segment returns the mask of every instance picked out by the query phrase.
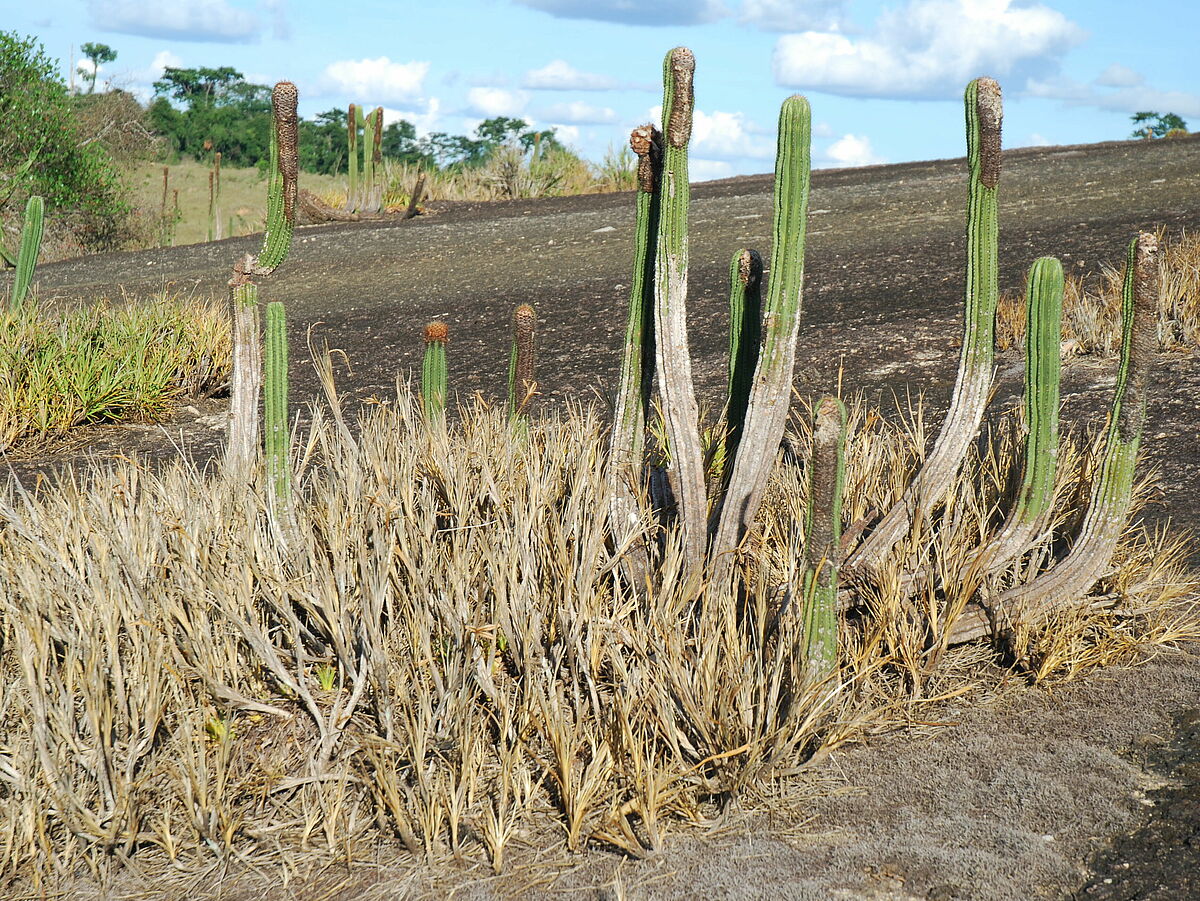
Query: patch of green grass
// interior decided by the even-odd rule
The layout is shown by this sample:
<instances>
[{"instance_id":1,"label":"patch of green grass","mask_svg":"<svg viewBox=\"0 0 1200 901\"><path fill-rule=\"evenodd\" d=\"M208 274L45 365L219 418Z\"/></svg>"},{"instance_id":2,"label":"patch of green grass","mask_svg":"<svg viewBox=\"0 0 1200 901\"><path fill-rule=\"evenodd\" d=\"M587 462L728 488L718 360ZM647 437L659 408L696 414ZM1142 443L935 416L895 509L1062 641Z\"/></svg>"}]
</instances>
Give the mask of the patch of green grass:
<instances>
[{"instance_id":1,"label":"patch of green grass","mask_svg":"<svg viewBox=\"0 0 1200 901\"><path fill-rule=\"evenodd\" d=\"M219 304L162 295L147 301L116 306L105 303L82 309L42 308L31 302L19 310L0 313L0 451L20 442L35 442L61 434L80 424L121 420L151 420L166 414L175 398L207 393L226 380L230 366L230 341L227 320Z\"/></svg>"},{"instance_id":2,"label":"patch of green grass","mask_svg":"<svg viewBox=\"0 0 1200 901\"><path fill-rule=\"evenodd\" d=\"M222 237L233 237L262 231L266 212L266 180L256 167L240 168L224 166L221 171L220 201L219 205ZM171 217L174 207L174 192L178 189L180 214L174 230L174 244L200 243L208 240L209 166L189 159L168 166L167 216ZM133 203L147 221L158 222L162 211L163 163L143 161L131 164L124 172L124 179L130 187ZM335 189L345 191L345 179L301 173L301 187L319 193ZM146 229L152 240L157 238L158 228Z\"/></svg>"}]
</instances>

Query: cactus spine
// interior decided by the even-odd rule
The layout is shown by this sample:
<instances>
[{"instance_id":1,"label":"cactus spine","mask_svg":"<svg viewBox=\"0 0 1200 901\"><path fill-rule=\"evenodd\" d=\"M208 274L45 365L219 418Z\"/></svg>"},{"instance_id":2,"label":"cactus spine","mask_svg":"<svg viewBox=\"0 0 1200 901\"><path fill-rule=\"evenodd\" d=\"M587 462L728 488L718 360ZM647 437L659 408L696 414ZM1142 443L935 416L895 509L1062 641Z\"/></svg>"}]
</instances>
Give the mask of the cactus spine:
<instances>
[{"instance_id":1,"label":"cactus spine","mask_svg":"<svg viewBox=\"0 0 1200 901\"><path fill-rule=\"evenodd\" d=\"M20 247L18 252L10 305L13 310L20 308L29 292L41 247L44 225L44 201L41 196L33 195L27 200L23 223Z\"/></svg>"},{"instance_id":2,"label":"cactus spine","mask_svg":"<svg viewBox=\"0 0 1200 901\"><path fill-rule=\"evenodd\" d=\"M288 407L288 345L286 331L286 313L283 303L271 302L266 305L265 326L265 340L264 441L268 480L275 511L284 512L290 507L292 484L289 458L290 442Z\"/></svg>"},{"instance_id":3,"label":"cactus spine","mask_svg":"<svg viewBox=\"0 0 1200 901\"><path fill-rule=\"evenodd\" d=\"M448 326L442 322L432 322L426 325L424 332L425 347L421 383L421 394L425 413L428 420L433 421L442 419L446 407L447 389L447 374L446 345L448 341Z\"/></svg>"},{"instance_id":4,"label":"cactus spine","mask_svg":"<svg viewBox=\"0 0 1200 901\"><path fill-rule=\"evenodd\" d=\"M933 448L899 502L888 511L849 560L849 567L869 577L877 574L879 566L909 530L913 520L925 518L951 481L977 432L990 391L994 358L994 322L998 293L998 249L997 192L1000 173L1002 105L1000 87L992 78L978 78L969 83L965 93L969 175L965 328L957 378L951 404Z\"/></svg>"},{"instance_id":5,"label":"cactus spine","mask_svg":"<svg viewBox=\"0 0 1200 901\"><path fill-rule=\"evenodd\" d=\"M802 586L803 651L806 671L810 678L820 680L831 674L836 667L838 638L837 598L840 557L842 495L844 486L846 417L844 405L838 398L829 396L820 401L816 415L809 472L809 489L805 520Z\"/></svg>"},{"instance_id":6,"label":"cactus spine","mask_svg":"<svg viewBox=\"0 0 1200 901\"><path fill-rule=\"evenodd\" d=\"M515 309L513 319L514 334L511 349L508 382L508 409L510 418L524 415L535 390L534 365L536 314L533 307L528 304L521 304Z\"/></svg>"},{"instance_id":7,"label":"cactus spine","mask_svg":"<svg viewBox=\"0 0 1200 901\"><path fill-rule=\"evenodd\" d=\"M257 258L248 254L236 263L230 283L233 324L233 363L231 375L231 401L226 464L232 472L245 472L258 454L258 402L262 379L262 355L256 278L269 275L287 258L293 232L297 194L298 160L297 137L297 109L298 95L295 84L280 81L273 90L273 129L271 139L271 173L268 184L268 210L263 245Z\"/></svg>"},{"instance_id":8,"label":"cactus spine","mask_svg":"<svg viewBox=\"0 0 1200 901\"><path fill-rule=\"evenodd\" d=\"M790 401L802 297L807 216L811 163L811 111L807 100L799 94L786 99L780 111L774 197L774 216L771 275L762 323L762 345L756 367L736 457L725 464L732 467L727 489L714 514L712 555L718 560L727 560L754 519L773 466L786 423Z\"/></svg>"}]
</instances>

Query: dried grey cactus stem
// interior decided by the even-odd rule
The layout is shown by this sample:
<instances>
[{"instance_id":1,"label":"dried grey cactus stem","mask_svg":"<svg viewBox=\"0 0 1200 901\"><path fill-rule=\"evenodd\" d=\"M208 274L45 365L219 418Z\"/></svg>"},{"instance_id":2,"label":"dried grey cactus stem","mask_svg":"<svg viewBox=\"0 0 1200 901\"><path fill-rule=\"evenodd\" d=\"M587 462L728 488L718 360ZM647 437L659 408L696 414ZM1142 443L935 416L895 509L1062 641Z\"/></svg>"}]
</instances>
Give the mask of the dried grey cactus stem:
<instances>
[{"instance_id":1,"label":"dried grey cactus stem","mask_svg":"<svg viewBox=\"0 0 1200 901\"><path fill-rule=\"evenodd\" d=\"M273 90L273 129L271 137L271 171L268 187L268 209L263 245L257 257L248 254L234 264L234 273L229 283L231 297L233 354L231 378L231 404L225 464L229 472L244 473L254 463L259 452L259 400L262 388L263 364L257 279L270 275L286 258L289 252L295 220L298 180L297 113L298 91L291 82L279 82Z\"/></svg>"}]
</instances>

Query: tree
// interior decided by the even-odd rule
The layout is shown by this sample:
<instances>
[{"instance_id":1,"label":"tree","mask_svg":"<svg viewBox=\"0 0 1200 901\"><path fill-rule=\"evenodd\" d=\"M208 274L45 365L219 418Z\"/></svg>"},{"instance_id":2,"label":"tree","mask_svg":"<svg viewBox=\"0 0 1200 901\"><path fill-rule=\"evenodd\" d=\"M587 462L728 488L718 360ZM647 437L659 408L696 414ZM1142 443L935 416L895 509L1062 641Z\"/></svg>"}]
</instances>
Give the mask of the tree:
<instances>
[{"instance_id":1,"label":"tree","mask_svg":"<svg viewBox=\"0 0 1200 901\"><path fill-rule=\"evenodd\" d=\"M228 66L215 68L188 68L166 67L162 78L154 83L156 98L150 105L148 112L152 127L169 141L179 153L207 161L215 151L220 151L228 165L252 166L268 157L271 125L271 88L247 82L239 71ZM178 109L172 101L184 107Z\"/></svg>"},{"instance_id":2,"label":"tree","mask_svg":"<svg viewBox=\"0 0 1200 901\"><path fill-rule=\"evenodd\" d=\"M117 57L117 52L107 45L100 43L87 42L82 44L81 51L85 58L91 61L92 65L90 72L81 67L79 72L90 79L88 94L93 94L99 66L114 61Z\"/></svg>"},{"instance_id":3,"label":"tree","mask_svg":"<svg viewBox=\"0 0 1200 901\"><path fill-rule=\"evenodd\" d=\"M1137 126L1142 126L1135 129L1130 137L1149 139L1165 137L1172 134L1187 133L1187 124L1179 115L1172 113L1161 114L1154 111L1145 111L1134 114L1130 120Z\"/></svg>"}]
</instances>

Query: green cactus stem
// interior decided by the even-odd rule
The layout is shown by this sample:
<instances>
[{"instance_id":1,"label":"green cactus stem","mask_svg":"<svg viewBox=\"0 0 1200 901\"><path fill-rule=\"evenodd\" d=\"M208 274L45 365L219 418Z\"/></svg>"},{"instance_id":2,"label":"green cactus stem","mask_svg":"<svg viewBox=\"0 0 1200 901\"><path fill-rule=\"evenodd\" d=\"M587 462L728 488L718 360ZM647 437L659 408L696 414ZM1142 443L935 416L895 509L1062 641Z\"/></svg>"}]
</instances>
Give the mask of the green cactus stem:
<instances>
[{"instance_id":1,"label":"green cactus stem","mask_svg":"<svg viewBox=\"0 0 1200 901\"><path fill-rule=\"evenodd\" d=\"M844 486L846 412L839 398L829 396L821 401L816 412L809 475L809 492L805 518L805 536L802 583L803 654L807 676L818 681L830 675L836 669L838 640L838 575L840 556L842 495Z\"/></svg>"},{"instance_id":2,"label":"green cactus stem","mask_svg":"<svg viewBox=\"0 0 1200 901\"><path fill-rule=\"evenodd\" d=\"M728 364L728 393L724 459L727 463L735 459L743 430L760 349L762 334L762 301L761 292L763 265L762 257L757 251L746 249L734 254L730 266L730 340Z\"/></svg>"},{"instance_id":3,"label":"green cactus stem","mask_svg":"<svg viewBox=\"0 0 1200 901\"><path fill-rule=\"evenodd\" d=\"M1079 532L1067 556L1031 581L1005 590L991 607L990 616L981 611L967 611L954 626L951 637L952 642L966 641L992 632L1007 633L1017 623L1031 624L1060 609L1082 601L1108 569L1126 523L1132 495L1136 460L1144 429L1149 376L1157 344L1158 243L1154 234L1140 233L1129 246L1122 293L1122 345L1115 392L1109 416L1103 457L1093 482L1089 505Z\"/></svg>"},{"instance_id":4,"label":"green cactus stem","mask_svg":"<svg viewBox=\"0 0 1200 901\"><path fill-rule=\"evenodd\" d=\"M1030 547L1046 524L1051 511L1058 456L1061 352L1061 319L1064 279L1061 263L1053 257L1043 257L1035 261L1029 273L1026 303L1026 341L1025 410L1026 432L1022 480L1015 502L997 536L980 551L978 558L991 574L997 573Z\"/></svg>"},{"instance_id":5,"label":"green cactus stem","mask_svg":"<svg viewBox=\"0 0 1200 901\"><path fill-rule=\"evenodd\" d=\"M363 153L365 174L364 179L364 208L370 212L378 212L382 209L384 176L382 150L383 120L383 107L377 107L365 120Z\"/></svg>"},{"instance_id":6,"label":"green cactus stem","mask_svg":"<svg viewBox=\"0 0 1200 901\"><path fill-rule=\"evenodd\" d=\"M707 491L687 333L688 245L688 211L690 191L688 177L688 145L692 134L694 56L688 48L676 47L664 59L663 151L655 274L655 335L657 374L671 467L671 481L683 536L685 560L691 570L700 568L706 548Z\"/></svg>"},{"instance_id":7,"label":"green cactus stem","mask_svg":"<svg viewBox=\"0 0 1200 901\"><path fill-rule=\"evenodd\" d=\"M911 528L912 523L925 518L949 486L977 432L991 389L994 359L994 322L998 293L998 249L997 194L1000 171L1002 104L1000 86L991 78L978 78L969 83L965 93L969 173L965 328L957 378L951 404L932 450L899 501L887 512L847 562L848 567L869 578L877 576L880 565Z\"/></svg>"},{"instance_id":8,"label":"green cactus stem","mask_svg":"<svg viewBox=\"0 0 1200 901\"><path fill-rule=\"evenodd\" d=\"M535 391L534 363L536 316L534 308L530 304L521 304L515 309L513 317L513 337L511 349L508 382L508 409L510 418L526 415L529 404Z\"/></svg>"},{"instance_id":9,"label":"green cactus stem","mask_svg":"<svg viewBox=\"0 0 1200 901\"><path fill-rule=\"evenodd\" d=\"M442 322L432 322L426 325L424 332L425 347L421 385L421 394L425 413L428 420L432 421L439 420L443 417L446 405L447 391L447 372L446 345L448 341L448 326Z\"/></svg>"},{"instance_id":10,"label":"green cactus stem","mask_svg":"<svg viewBox=\"0 0 1200 901\"><path fill-rule=\"evenodd\" d=\"M782 439L791 398L796 344L801 313L807 216L811 165L811 112L807 99L797 94L785 100L780 111L774 197L774 216L771 275L762 323L762 342L736 457L725 464L732 468L726 490L712 516L713 539L710 552L719 568L730 565L732 554L756 515Z\"/></svg>"},{"instance_id":11,"label":"green cactus stem","mask_svg":"<svg viewBox=\"0 0 1200 901\"><path fill-rule=\"evenodd\" d=\"M359 155L358 142L359 118L361 114L355 104L351 103L348 108L347 123L347 156L349 173L346 206L348 210L357 210L359 191Z\"/></svg>"},{"instance_id":12,"label":"green cactus stem","mask_svg":"<svg viewBox=\"0 0 1200 901\"><path fill-rule=\"evenodd\" d=\"M289 456L290 440L288 409L288 346L286 330L286 312L283 304L278 301L266 304L265 319L264 389L264 446L268 480L274 509L280 513L290 508L292 484Z\"/></svg>"},{"instance_id":13,"label":"green cactus stem","mask_svg":"<svg viewBox=\"0 0 1200 901\"><path fill-rule=\"evenodd\" d=\"M271 274L288 256L293 231L297 198L298 159L297 136L297 89L291 82L279 82L273 90L273 128L271 138L271 173L268 185L268 213L263 245L257 259L248 254L236 263L229 285L231 290L233 355L231 378L231 400L226 465L232 472L243 472L252 464L258 451L258 403L262 380L262 354L257 289L254 279Z\"/></svg>"},{"instance_id":14,"label":"green cactus stem","mask_svg":"<svg viewBox=\"0 0 1200 901\"><path fill-rule=\"evenodd\" d=\"M639 522L638 495L643 477L646 419L649 411L655 375L654 301L658 219L660 202L662 135L652 124L638 126L631 132L630 146L638 159L634 255L622 367L611 436L607 477L611 488L610 527L618 542ZM638 571L630 574L639 582L648 562L640 550L631 564Z\"/></svg>"},{"instance_id":15,"label":"green cactus stem","mask_svg":"<svg viewBox=\"0 0 1200 901\"><path fill-rule=\"evenodd\" d=\"M40 252L44 226L44 201L41 196L33 195L27 201L24 216L21 241L18 253L10 303L11 308L15 310L20 308L29 292Z\"/></svg>"}]
</instances>

